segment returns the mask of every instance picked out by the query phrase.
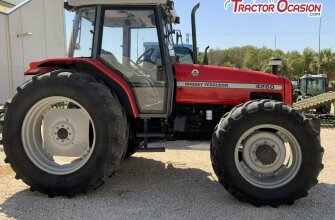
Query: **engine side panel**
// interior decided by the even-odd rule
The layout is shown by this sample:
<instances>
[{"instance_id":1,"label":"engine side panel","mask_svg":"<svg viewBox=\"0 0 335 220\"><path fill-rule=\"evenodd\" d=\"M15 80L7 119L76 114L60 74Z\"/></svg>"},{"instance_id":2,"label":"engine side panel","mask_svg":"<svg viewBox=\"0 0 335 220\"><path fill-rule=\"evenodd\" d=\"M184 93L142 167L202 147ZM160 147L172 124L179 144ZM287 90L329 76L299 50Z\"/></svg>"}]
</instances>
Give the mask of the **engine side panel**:
<instances>
[{"instance_id":1,"label":"engine side panel","mask_svg":"<svg viewBox=\"0 0 335 220\"><path fill-rule=\"evenodd\" d=\"M208 104L235 105L251 100L251 94L255 93L272 94L276 97L283 97L283 101L287 101L285 98L285 81L282 77L270 74L260 72L243 70L231 68L220 67L200 65L177 64L173 67L175 68L177 85L176 94L176 103Z\"/></svg>"}]
</instances>

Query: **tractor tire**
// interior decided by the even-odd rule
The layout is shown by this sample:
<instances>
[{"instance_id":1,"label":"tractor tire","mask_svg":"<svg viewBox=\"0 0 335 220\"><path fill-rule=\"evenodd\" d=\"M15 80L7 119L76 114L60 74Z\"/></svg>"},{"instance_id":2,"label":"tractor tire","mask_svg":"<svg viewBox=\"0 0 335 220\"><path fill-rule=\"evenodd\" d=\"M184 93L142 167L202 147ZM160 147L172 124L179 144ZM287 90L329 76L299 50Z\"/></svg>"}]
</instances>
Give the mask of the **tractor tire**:
<instances>
[{"instance_id":1,"label":"tractor tire","mask_svg":"<svg viewBox=\"0 0 335 220\"><path fill-rule=\"evenodd\" d=\"M214 132L211 143L211 159L213 168L220 182L228 192L241 201L250 203L256 206L269 205L275 207L282 205L291 205L298 199L307 196L308 190L318 183L317 179L320 172L323 168L322 159L324 151L320 144L320 134L315 129L311 121L284 103L268 100L262 100L260 101L251 101L236 107L228 114L223 117Z\"/></svg>"},{"instance_id":2,"label":"tractor tire","mask_svg":"<svg viewBox=\"0 0 335 220\"><path fill-rule=\"evenodd\" d=\"M6 156L5 162L10 164L16 174L16 179L20 179L31 187L32 191L36 190L51 197L60 196L67 196L71 197L77 194L85 193L97 188L103 184L106 177L110 177L118 168L126 153L128 131L127 118L125 112L118 99L110 89L85 73L80 73L70 70L60 70L34 77L17 89L17 93L7 107L4 123L3 137L4 141L4 149Z\"/></svg>"}]
</instances>

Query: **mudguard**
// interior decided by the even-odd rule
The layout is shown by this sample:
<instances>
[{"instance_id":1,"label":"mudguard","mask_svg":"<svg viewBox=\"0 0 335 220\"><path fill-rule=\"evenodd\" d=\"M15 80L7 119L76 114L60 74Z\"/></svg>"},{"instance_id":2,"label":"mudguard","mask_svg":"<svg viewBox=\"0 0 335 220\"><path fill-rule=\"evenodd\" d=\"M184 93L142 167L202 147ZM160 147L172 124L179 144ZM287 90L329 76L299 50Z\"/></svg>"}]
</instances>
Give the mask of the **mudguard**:
<instances>
[{"instance_id":1,"label":"mudguard","mask_svg":"<svg viewBox=\"0 0 335 220\"><path fill-rule=\"evenodd\" d=\"M49 59L42 61L38 62L34 62L30 64L30 69L25 72L25 75L36 75L46 73L58 69L69 68L73 68L90 69L94 71L87 73L92 74L98 78L100 78L111 87L118 96L122 104L125 106L127 113L132 115L133 117L138 118L139 116L139 112L136 101L135 97L131 88L125 79L124 79L100 61L92 59L84 58L62 58L58 59Z\"/></svg>"}]
</instances>

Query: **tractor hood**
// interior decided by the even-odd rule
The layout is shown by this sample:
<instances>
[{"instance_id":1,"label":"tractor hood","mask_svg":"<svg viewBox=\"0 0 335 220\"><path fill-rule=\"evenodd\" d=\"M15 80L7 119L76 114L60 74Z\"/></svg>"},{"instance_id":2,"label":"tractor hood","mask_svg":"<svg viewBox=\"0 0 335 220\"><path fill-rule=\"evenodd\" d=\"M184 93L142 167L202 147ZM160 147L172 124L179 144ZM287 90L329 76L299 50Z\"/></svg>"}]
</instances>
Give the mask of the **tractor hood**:
<instances>
[{"instance_id":1,"label":"tractor hood","mask_svg":"<svg viewBox=\"0 0 335 220\"><path fill-rule=\"evenodd\" d=\"M234 105L248 101L254 96L260 95L263 99L262 93L270 96L264 98L271 98L276 97L277 101L281 96L281 101L284 101L289 104L292 104L290 99L291 95L285 93L292 93L292 87L290 81L282 77L275 75L256 71L242 70L241 69L202 65L176 64L175 68L177 83L177 101L183 102L215 104L225 104Z\"/></svg>"}]
</instances>

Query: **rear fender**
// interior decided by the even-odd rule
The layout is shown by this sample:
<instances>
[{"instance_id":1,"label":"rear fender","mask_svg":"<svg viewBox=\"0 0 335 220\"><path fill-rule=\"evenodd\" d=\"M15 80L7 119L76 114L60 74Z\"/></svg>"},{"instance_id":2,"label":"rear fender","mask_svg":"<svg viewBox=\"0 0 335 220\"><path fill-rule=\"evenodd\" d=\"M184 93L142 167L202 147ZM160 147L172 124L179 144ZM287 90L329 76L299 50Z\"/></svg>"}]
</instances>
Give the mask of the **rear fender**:
<instances>
[{"instance_id":1,"label":"rear fender","mask_svg":"<svg viewBox=\"0 0 335 220\"><path fill-rule=\"evenodd\" d=\"M128 115L138 119L139 115L139 112L133 92L128 83L120 76L113 71L108 67L102 63L96 60L80 58L65 58L63 59L52 59L46 60L39 62L34 62L30 64L30 69L23 74L28 75L37 75L42 74L59 69L74 69L79 70L85 73L93 76L102 81L115 92L119 99L121 103L124 107Z\"/></svg>"}]
</instances>

